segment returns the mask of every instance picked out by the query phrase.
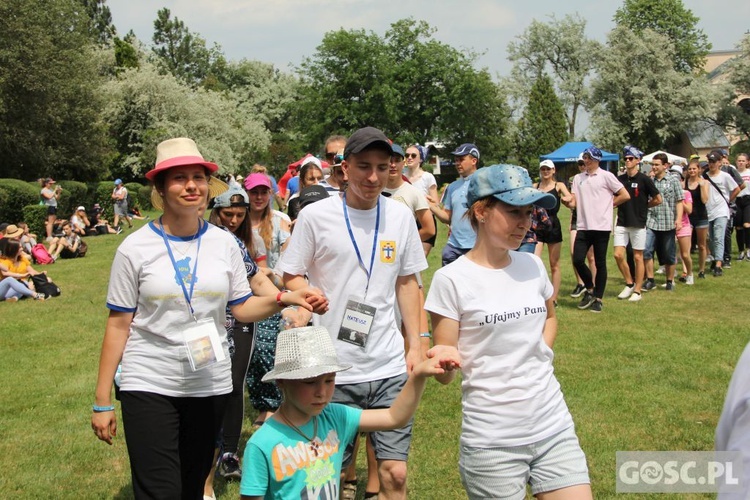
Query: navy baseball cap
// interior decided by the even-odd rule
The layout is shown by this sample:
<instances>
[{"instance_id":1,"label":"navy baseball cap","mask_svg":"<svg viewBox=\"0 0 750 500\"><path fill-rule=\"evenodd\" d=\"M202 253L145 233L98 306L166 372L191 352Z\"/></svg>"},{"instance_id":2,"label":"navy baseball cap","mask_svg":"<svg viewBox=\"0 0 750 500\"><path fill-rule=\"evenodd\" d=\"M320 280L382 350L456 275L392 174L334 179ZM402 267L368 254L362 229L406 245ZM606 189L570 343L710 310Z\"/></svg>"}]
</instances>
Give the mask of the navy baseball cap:
<instances>
[{"instance_id":1,"label":"navy baseball cap","mask_svg":"<svg viewBox=\"0 0 750 500\"><path fill-rule=\"evenodd\" d=\"M555 207L557 201L554 195L543 192L533 187L533 183L526 169L517 165L499 164L478 169L470 179L467 194L467 202L469 206L479 199L492 196L510 205L516 206L535 205L548 209Z\"/></svg>"},{"instance_id":2,"label":"navy baseball cap","mask_svg":"<svg viewBox=\"0 0 750 500\"><path fill-rule=\"evenodd\" d=\"M480 153L478 149L475 144L469 143L465 143L461 145L454 151L451 154L455 156L461 156L470 155L478 159L480 158Z\"/></svg>"},{"instance_id":3,"label":"navy baseball cap","mask_svg":"<svg viewBox=\"0 0 750 500\"><path fill-rule=\"evenodd\" d=\"M351 154L356 154L375 144L392 155L392 151L391 143L382 131L373 127L365 127L359 129L352 134L347 141L344 151L344 158L346 158Z\"/></svg>"},{"instance_id":4,"label":"navy baseball cap","mask_svg":"<svg viewBox=\"0 0 750 500\"><path fill-rule=\"evenodd\" d=\"M394 143L394 144L391 145L392 149L394 155L398 155L402 157L402 158L405 157L405 153L403 149L400 145Z\"/></svg>"}]
</instances>

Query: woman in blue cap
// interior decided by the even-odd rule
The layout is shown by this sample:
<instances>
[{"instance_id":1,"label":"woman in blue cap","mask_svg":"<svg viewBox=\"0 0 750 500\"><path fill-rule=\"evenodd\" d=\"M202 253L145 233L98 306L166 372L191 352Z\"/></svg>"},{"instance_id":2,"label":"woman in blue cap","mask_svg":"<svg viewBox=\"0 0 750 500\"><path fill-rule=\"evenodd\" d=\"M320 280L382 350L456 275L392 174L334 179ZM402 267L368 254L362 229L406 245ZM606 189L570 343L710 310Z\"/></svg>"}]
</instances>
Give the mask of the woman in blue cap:
<instances>
[{"instance_id":1,"label":"woman in blue cap","mask_svg":"<svg viewBox=\"0 0 750 500\"><path fill-rule=\"evenodd\" d=\"M535 255L516 251L530 226L533 207L551 208L557 202L554 196L534 188L526 169L511 165L495 165L478 170L467 188L468 217L477 234L476 243L470 251L435 273L425 307L431 313L435 345L457 346L461 357L463 414L459 464L462 481L469 498L525 499L527 483L533 495L549 499L592 499L586 460L575 433L574 424L553 371L553 344L558 326L552 299L554 291L541 259ZM435 377L446 385L456 376L453 372Z\"/></svg>"}]
</instances>

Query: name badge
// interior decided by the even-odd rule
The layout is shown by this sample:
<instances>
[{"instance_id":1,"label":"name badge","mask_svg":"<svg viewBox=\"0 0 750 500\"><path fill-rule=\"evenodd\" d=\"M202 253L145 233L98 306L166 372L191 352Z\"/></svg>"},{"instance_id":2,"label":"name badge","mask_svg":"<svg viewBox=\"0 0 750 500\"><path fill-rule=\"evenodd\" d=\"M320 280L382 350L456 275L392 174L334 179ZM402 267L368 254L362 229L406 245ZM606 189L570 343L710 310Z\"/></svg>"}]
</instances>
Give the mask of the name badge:
<instances>
[{"instance_id":1,"label":"name badge","mask_svg":"<svg viewBox=\"0 0 750 500\"><path fill-rule=\"evenodd\" d=\"M353 344L363 348L366 346L376 311L376 308L355 299L348 299L341 326L337 337L339 340Z\"/></svg>"},{"instance_id":2,"label":"name badge","mask_svg":"<svg viewBox=\"0 0 750 500\"><path fill-rule=\"evenodd\" d=\"M197 371L215 364L220 361L223 361L226 357L223 350L219 333L214 322L211 318L206 318L197 322L193 322L184 326L181 330L183 335L188 358L192 371Z\"/></svg>"}]
</instances>

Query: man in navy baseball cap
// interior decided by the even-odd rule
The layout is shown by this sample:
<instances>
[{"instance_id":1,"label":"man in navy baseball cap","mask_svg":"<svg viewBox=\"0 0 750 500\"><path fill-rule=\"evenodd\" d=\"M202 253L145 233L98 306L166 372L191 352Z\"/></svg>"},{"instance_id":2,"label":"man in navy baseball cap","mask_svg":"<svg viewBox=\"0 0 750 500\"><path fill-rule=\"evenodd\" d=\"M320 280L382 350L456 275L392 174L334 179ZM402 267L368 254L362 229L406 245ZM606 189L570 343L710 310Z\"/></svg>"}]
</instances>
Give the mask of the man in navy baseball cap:
<instances>
[{"instance_id":1,"label":"man in navy baseball cap","mask_svg":"<svg viewBox=\"0 0 750 500\"><path fill-rule=\"evenodd\" d=\"M459 179L450 184L444 193L442 201L443 207L435 200L428 196L431 211L441 222L450 225L451 230L449 238L442 254L442 264L446 265L467 252L474 246L476 235L468 220L464 215L468 209L467 202L467 193L468 181L477 170L480 153L476 145L472 143L464 143L451 153L454 157L454 163L459 174Z\"/></svg>"}]
</instances>

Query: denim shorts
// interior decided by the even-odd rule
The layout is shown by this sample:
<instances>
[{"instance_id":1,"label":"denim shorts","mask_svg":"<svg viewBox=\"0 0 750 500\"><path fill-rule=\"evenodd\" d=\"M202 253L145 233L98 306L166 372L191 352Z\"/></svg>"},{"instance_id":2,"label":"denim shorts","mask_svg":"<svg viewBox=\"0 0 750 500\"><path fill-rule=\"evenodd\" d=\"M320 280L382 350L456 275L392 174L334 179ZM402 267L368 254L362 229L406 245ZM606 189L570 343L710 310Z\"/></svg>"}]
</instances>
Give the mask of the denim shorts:
<instances>
[{"instance_id":1,"label":"denim shorts","mask_svg":"<svg viewBox=\"0 0 750 500\"><path fill-rule=\"evenodd\" d=\"M586 459L575 433L573 426L534 444L510 447L478 448L460 446L459 468L462 482L469 499L488 498L514 500L522 500L526 498L526 485L530 483L532 495L573 486L590 483Z\"/></svg>"},{"instance_id":2,"label":"denim shorts","mask_svg":"<svg viewBox=\"0 0 750 500\"><path fill-rule=\"evenodd\" d=\"M389 408L401 391L408 377L405 373L397 376L370 382L337 385L331 402L343 404L364 409L376 409ZM377 460L390 460L407 461L411 441L413 418L403 428L386 431L371 432L370 436ZM343 456L343 466L347 467L351 461L354 442L348 444Z\"/></svg>"},{"instance_id":3,"label":"denim shorts","mask_svg":"<svg viewBox=\"0 0 750 500\"><path fill-rule=\"evenodd\" d=\"M649 229L647 231L647 243L644 252L644 260L649 260L653 259L654 253L657 255L660 265L673 265L677 263L676 254L675 233L674 229L666 231L656 231Z\"/></svg>"}]
</instances>

